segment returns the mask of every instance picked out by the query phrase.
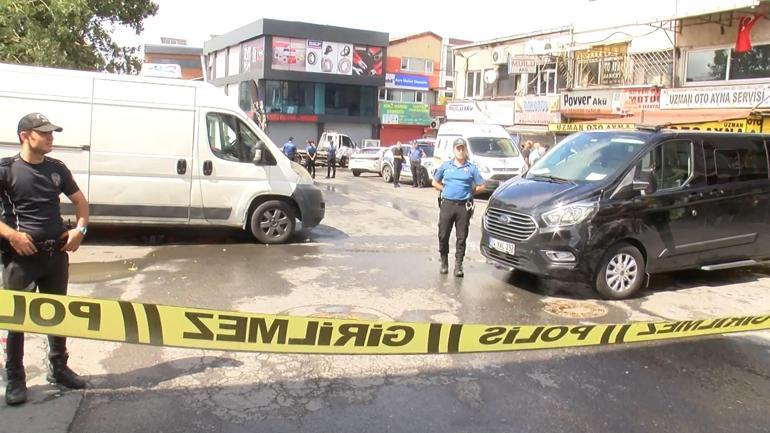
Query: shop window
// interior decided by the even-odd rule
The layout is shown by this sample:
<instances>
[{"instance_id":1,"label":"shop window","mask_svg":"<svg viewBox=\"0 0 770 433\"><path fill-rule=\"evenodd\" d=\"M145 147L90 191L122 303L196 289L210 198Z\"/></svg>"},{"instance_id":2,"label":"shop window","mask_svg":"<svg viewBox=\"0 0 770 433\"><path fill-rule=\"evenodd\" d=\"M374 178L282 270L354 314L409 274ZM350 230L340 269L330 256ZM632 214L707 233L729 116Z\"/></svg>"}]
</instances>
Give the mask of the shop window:
<instances>
[{"instance_id":1,"label":"shop window","mask_svg":"<svg viewBox=\"0 0 770 433\"><path fill-rule=\"evenodd\" d=\"M723 47L705 50L689 51L686 57L686 83L759 79L770 78L770 44L757 44L750 51L743 53L737 53L729 47Z\"/></svg>"},{"instance_id":2,"label":"shop window","mask_svg":"<svg viewBox=\"0 0 770 433\"><path fill-rule=\"evenodd\" d=\"M687 53L686 80L688 82L718 81L727 79L727 68L729 51L726 49L714 49L716 50L696 51Z\"/></svg>"},{"instance_id":3,"label":"shop window","mask_svg":"<svg viewBox=\"0 0 770 433\"><path fill-rule=\"evenodd\" d=\"M372 87L362 87L360 92L361 96L361 116L376 116L376 107L377 107L375 95L376 93L376 88Z\"/></svg>"},{"instance_id":4,"label":"shop window","mask_svg":"<svg viewBox=\"0 0 770 433\"><path fill-rule=\"evenodd\" d=\"M483 81L483 91L482 96L485 97L490 97L494 96L493 91L494 93L495 83L496 82L488 83L485 78ZM492 69L488 69L484 71L484 74L482 74L482 79L488 71L495 71Z\"/></svg>"},{"instance_id":5,"label":"shop window","mask_svg":"<svg viewBox=\"0 0 770 433\"><path fill-rule=\"evenodd\" d=\"M254 107L254 103L257 99L257 88L255 80L249 80L247 81L243 81L239 83L238 94L238 103L240 108L245 112L250 112Z\"/></svg>"},{"instance_id":6,"label":"shop window","mask_svg":"<svg viewBox=\"0 0 770 433\"><path fill-rule=\"evenodd\" d=\"M379 91L378 95L378 99L382 101L386 100L387 96L387 89L385 88L380 88Z\"/></svg>"},{"instance_id":7,"label":"shop window","mask_svg":"<svg viewBox=\"0 0 770 433\"><path fill-rule=\"evenodd\" d=\"M496 95L499 97L510 97L514 96L515 90L515 76L508 74L508 69L507 65L501 65L498 71L499 75L496 84Z\"/></svg>"},{"instance_id":8,"label":"shop window","mask_svg":"<svg viewBox=\"0 0 770 433\"><path fill-rule=\"evenodd\" d=\"M326 84L325 89L325 114L329 115L360 116L362 111L362 86L355 86L335 84ZM370 97L374 102L374 94L371 90Z\"/></svg>"},{"instance_id":9,"label":"shop window","mask_svg":"<svg viewBox=\"0 0 770 433\"><path fill-rule=\"evenodd\" d=\"M282 103L283 99L282 86L282 82L269 80L266 81L265 96L265 110L269 113L278 113L282 112Z\"/></svg>"},{"instance_id":10,"label":"shop window","mask_svg":"<svg viewBox=\"0 0 770 433\"><path fill-rule=\"evenodd\" d=\"M592 61L582 61L578 62L577 71L577 79L579 87L586 87L599 84L599 74L600 62L596 60Z\"/></svg>"}]
</instances>

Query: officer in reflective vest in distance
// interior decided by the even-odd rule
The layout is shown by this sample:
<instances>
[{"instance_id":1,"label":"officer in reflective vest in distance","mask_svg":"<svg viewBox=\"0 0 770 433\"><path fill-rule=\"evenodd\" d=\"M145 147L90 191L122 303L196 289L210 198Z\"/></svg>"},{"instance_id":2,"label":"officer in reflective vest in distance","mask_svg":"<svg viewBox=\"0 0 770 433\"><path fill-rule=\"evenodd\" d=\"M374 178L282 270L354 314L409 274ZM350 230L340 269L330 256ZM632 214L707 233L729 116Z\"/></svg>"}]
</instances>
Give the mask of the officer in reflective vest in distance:
<instances>
[{"instance_id":1,"label":"officer in reflective vest in distance","mask_svg":"<svg viewBox=\"0 0 770 433\"><path fill-rule=\"evenodd\" d=\"M464 139L458 137L453 144L454 159L443 163L434 174L433 187L440 191L439 207L440 206L438 235L439 239L440 274L448 274L448 266L449 241L453 223L455 227L456 244L455 259L455 277L464 277L463 264L470 221L474 209L473 195L484 190L483 180L476 166L467 161L467 145Z\"/></svg>"}]
</instances>

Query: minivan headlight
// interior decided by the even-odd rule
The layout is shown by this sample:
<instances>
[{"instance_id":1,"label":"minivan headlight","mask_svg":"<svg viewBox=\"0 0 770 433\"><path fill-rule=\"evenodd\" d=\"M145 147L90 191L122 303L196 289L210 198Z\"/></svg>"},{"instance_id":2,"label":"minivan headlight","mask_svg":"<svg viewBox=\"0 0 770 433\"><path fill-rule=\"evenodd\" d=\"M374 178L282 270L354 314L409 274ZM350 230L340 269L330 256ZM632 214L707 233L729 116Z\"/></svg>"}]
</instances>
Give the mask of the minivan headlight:
<instances>
[{"instance_id":1,"label":"minivan headlight","mask_svg":"<svg viewBox=\"0 0 770 433\"><path fill-rule=\"evenodd\" d=\"M308 171L301 165L293 161L290 161L292 170L297 174L304 183L312 183L312 178Z\"/></svg>"},{"instance_id":2,"label":"minivan headlight","mask_svg":"<svg viewBox=\"0 0 770 433\"><path fill-rule=\"evenodd\" d=\"M547 225L547 226L552 228L569 226L577 224L583 221L591 215L596 208L594 204L590 203L585 203L583 204L574 204L560 207L542 214L542 218Z\"/></svg>"},{"instance_id":3,"label":"minivan headlight","mask_svg":"<svg viewBox=\"0 0 770 433\"><path fill-rule=\"evenodd\" d=\"M490 169L485 165L481 163L475 163L476 166L481 173L490 173Z\"/></svg>"}]
</instances>

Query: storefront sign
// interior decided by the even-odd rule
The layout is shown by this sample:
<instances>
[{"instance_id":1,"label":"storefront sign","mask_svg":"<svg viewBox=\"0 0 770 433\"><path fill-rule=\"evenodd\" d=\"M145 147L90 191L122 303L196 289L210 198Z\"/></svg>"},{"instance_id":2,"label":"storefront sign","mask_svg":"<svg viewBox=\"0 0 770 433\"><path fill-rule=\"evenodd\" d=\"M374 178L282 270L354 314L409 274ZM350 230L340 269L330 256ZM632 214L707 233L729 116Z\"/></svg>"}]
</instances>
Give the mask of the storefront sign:
<instances>
[{"instance_id":1,"label":"storefront sign","mask_svg":"<svg viewBox=\"0 0 770 433\"><path fill-rule=\"evenodd\" d=\"M269 113L267 113L267 121L278 122L318 122L318 115L295 114Z\"/></svg>"},{"instance_id":2,"label":"storefront sign","mask_svg":"<svg viewBox=\"0 0 770 433\"><path fill-rule=\"evenodd\" d=\"M382 47L355 46L348 43L343 43L280 37L272 37L272 55L271 66L273 70L284 70L345 75L370 76L382 76L383 51Z\"/></svg>"},{"instance_id":3,"label":"storefront sign","mask_svg":"<svg viewBox=\"0 0 770 433\"><path fill-rule=\"evenodd\" d=\"M429 84L428 77L417 75L395 73L395 74L388 73L386 76L386 87L391 88L397 88L419 90L429 90Z\"/></svg>"},{"instance_id":4,"label":"storefront sign","mask_svg":"<svg viewBox=\"0 0 770 433\"><path fill-rule=\"evenodd\" d=\"M510 55L508 63L508 74L533 74L537 72L537 67L539 63L539 58L536 56Z\"/></svg>"},{"instance_id":5,"label":"storefront sign","mask_svg":"<svg viewBox=\"0 0 770 433\"><path fill-rule=\"evenodd\" d=\"M579 90L581 91L565 92L561 98L561 113L569 117L574 116L611 115L615 114L618 115L622 114L622 92L615 90Z\"/></svg>"},{"instance_id":6,"label":"storefront sign","mask_svg":"<svg viewBox=\"0 0 770 433\"><path fill-rule=\"evenodd\" d=\"M379 111L382 124L388 124L411 125L430 125L431 119L429 112L430 106L427 104L401 103L393 102L380 102L379 107Z\"/></svg>"},{"instance_id":7,"label":"storefront sign","mask_svg":"<svg viewBox=\"0 0 770 433\"><path fill-rule=\"evenodd\" d=\"M656 87L642 87L640 88L631 88L623 89L622 108L627 112L637 112L643 110L657 110L660 106L660 89Z\"/></svg>"},{"instance_id":8,"label":"storefront sign","mask_svg":"<svg viewBox=\"0 0 770 433\"><path fill-rule=\"evenodd\" d=\"M725 109L734 108L744 108L749 109L757 107L762 108L770 108L770 84L757 84L755 85L707 87L666 89L661 90L660 103L660 109L688 109L711 108Z\"/></svg>"},{"instance_id":9,"label":"storefront sign","mask_svg":"<svg viewBox=\"0 0 770 433\"><path fill-rule=\"evenodd\" d=\"M547 125L551 123L559 123L561 120L561 115L559 111L559 97L555 96L526 96L515 98L515 124L520 125Z\"/></svg>"},{"instance_id":10,"label":"storefront sign","mask_svg":"<svg viewBox=\"0 0 770 433\"><path fill-rule=\"evenodd\" d=\"M635 125L632 123L612 123L598 124L576 123L553 123L548 125L549 132L566 133L601 130L622 129L634 129Z\"/></svg>"},{"instance_id":11,"label":"storefront sign","mask_svg":"<svg viewBox=\"0 0 770 433\"><path fill-rule=\"evenodd\" d=\"M678 124L667 126L667 128L681 130L705 131L724 132L739 132L758 133L762 132L762 124L763 122L761 118L749 118L747 119L736 119L721 121L703 122L682 124Z\"/></svg>"},{"instance_id":12,"label":"storefront sign","mask_svg":"<svg viewBox=\"0 0 770 433\"><path fill-rule=\"evenodd\" d=\"M446 114L447 120L456 120L473 121L479 123L495 124L505 126L512 126L514 123L514 101L458 101L448 103L446 109Z\"/></svg>"}]
</instances>

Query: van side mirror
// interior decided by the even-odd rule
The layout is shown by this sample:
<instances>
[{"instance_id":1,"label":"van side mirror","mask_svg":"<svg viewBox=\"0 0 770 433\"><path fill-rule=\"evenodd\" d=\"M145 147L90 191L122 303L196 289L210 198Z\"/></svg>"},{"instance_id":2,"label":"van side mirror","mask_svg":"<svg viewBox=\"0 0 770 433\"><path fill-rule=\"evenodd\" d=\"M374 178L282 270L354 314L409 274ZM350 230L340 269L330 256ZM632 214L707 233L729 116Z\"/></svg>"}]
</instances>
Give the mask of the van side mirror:
<instances>
[{"instance_id":1,"label":"van side mirror","mask_svg":"<svg viewBox=\"0 0 770 433\"><path fill-rule=\"evenodd\" d=\"M261 148L256 148L254 152L254 156L253 161L255 164L259 164L262 162L264 154L264 150Z\"/></svg>"},{"instance_id":2,"label":"van side mirror","mask_svg":"<svg viewBox=\"0 0 770 433\"><path fill-rule=\"evenodd\" d=\"M655 193L656 189L656 182L652 170L642 170L638 175L632 182L632 190L641 192L643 196Z\"/></svg>"}]
</instances>

